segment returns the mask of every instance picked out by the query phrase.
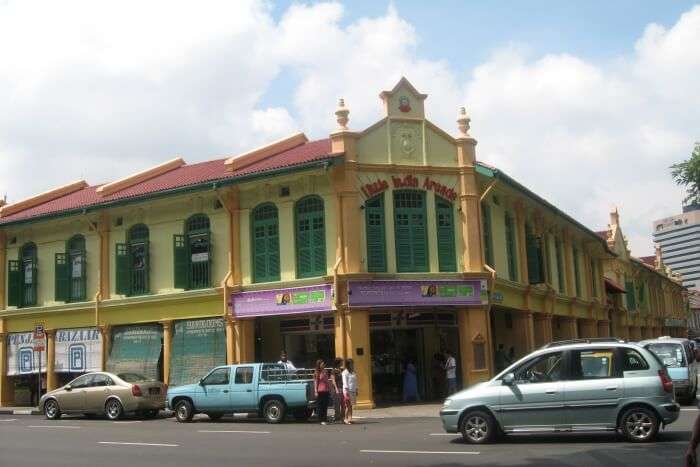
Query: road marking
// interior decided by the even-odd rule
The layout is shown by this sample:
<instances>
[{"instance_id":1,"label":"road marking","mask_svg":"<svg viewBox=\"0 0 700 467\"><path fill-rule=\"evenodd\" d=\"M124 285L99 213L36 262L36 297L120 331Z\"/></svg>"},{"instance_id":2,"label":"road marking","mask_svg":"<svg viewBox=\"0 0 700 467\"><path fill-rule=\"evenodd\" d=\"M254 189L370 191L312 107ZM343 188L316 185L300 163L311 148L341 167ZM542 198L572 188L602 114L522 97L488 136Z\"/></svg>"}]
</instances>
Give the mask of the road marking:
<instances>
[{"instance_id":1,"label":"road marking","mask_svg":"<svg viewBox=\"0 0 700 467\"><path fill-rule=\"evenodd\" d=\"M142 446L166 447L177 447L180 445L176 444L154 443L127 442L119 442L101 441L97 444L110 445L119 445Z\"/></svg>"},{"instance_id":2,"label":"road marking","mask_svg":"<svg viewBox=\"0 0 700 467\"><path fill-rule=\"evenodd\" d=\"M456 437L461 436L460 434L456 433L430 433L429 436L449 436Z\"/></svg>"},{"instance_id":3,"label":"road marking","mask_svg":"<svg viewBox=\"0 0 700 467\"><path fill-rule=\"evenodd\" d=\"M399 454L436 454L459 455L479 455L481 452L467 451L414 451L392 450L360 450L360 452L365 453L376 453Z\"/></svg>"},{"instance_id":4,"label":"road marking","mask_svg":"<svg viewBox=\"0 0 700 467\"><path fill-rule=\"evenodd\" d=\"M0 419L0 422L12 422L18 420L16 419Z\"/></svg>"},{"instance_id":5,"label":"road marking","mask_svg":"<svg viewBox=\"0 0 700 467\"><path fill-rule=\"evenodd\" d=\"M253 431L233 430L198 430L199 433L233 433L254 434L269 434L272 432L266 431Z\"/></svg>"},{"instance_id":6,"label":"road marking","mask_svg":"<svg viewBox=\"0 0 700 467\"><path fill-rule=\"evenodd\" d=\"M119 424L129 424L138 423L142 423L142 421L115 421L112 423Z\"/></svg>"},{"instance_id":7,"label":"road marking","mask_svg":"<svg viewBox=\"0 0 700 467\"><path fill-rule=\"evenodd\" d=\"M699 410L696 408L682 408L679 410L684 411L690 411L695 412Z\"/></svg>"},{"instance_id":8,"label":"road marking","mask_svg":"<svg viewBox=\"0 0 700 467\"><path fill-rule=\"evenodd\" d=\"M29 425L28 428L48 428L75 429L79 429L82 427L78 426L74 426L58 425Z\"/></svg>"}]
</instances>

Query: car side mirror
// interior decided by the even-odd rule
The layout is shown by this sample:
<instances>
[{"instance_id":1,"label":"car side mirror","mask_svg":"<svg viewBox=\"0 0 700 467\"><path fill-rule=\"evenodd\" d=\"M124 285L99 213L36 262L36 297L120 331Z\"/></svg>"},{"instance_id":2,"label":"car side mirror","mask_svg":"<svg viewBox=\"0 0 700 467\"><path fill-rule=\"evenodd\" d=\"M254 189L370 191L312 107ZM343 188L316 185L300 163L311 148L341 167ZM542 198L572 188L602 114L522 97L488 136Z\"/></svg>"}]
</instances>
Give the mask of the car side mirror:
<instances>
[{"instance_id":1,"label":"car side mirror","mask_svg":"<svg viewBox=\"0 0 700 467\"><path fill-rule=\"evenodd\" d=\"M202 379L204 378L200 379L198 383L200 386L204 386L204 379Z\"/></svg>"},{"instance_id":2,"label":"car side mirror","mask_svg":"<svg viewBox=\"0 0 700 467\"><path fill-rule=\"evenodd\" d=\"M510 386L514 385L514 381L515 381L513 373L507 373L503 378L502 380L504 385Z\"/></svg>"},{"instance_id":3,"label":"car side mirror","mask_svg":"<svg viewBox=\"0 0 700 467\"><path fill-rule=\"evenodd\" d=\"M71 391L72 390L72 386L69 384L65 386L64 385L64 389L67 391Z\"/></svg>"}]
</instances>

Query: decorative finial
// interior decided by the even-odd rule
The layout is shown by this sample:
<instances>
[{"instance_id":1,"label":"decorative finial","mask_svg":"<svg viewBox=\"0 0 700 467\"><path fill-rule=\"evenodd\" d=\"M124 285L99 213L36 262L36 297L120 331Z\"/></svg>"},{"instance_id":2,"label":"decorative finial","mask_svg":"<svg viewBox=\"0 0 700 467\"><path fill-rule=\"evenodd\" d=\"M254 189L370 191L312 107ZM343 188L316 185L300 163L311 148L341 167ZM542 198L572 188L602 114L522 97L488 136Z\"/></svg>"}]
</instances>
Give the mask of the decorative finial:
<instances>
[{"instance_id":1,"label":"decorative finial","mask_svg":"<svg viewBox=\"0 0 700 467\"><path fill-rule=\"evenodd\" d=\"M344 131L349 129L347 125L349 121L348 114L349 116L349 109L345 105L344 99L340 98L338 102L338 106L335 112L336 117L338 125L338 129Z\"/></svg>"},{"instance_id":2,"label":"decorative finial","mask_svg":"<svg viewBox=\"0 0 700 467\"><path fill-rule=\"evenodd\" d=\"M470 137L469 133L470 125L470 119L466 112L465 107L460 107L459 112L457 119L458 126L460 134L459 137Z\"/></svg>"}]
</instances>

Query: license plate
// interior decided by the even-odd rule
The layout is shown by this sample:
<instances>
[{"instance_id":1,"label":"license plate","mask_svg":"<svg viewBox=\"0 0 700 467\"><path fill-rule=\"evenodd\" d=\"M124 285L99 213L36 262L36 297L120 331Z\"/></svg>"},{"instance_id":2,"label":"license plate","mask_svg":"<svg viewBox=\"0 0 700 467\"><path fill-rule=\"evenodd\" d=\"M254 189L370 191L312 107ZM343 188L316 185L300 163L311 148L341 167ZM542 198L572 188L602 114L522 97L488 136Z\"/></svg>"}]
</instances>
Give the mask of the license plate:
<instances>
[{"instance_id":1,"label":"license plate","mask_svg":"<svg viewBox=\"0 0 700 467\"><path fill-rule=\"evenodd\" d=\"M159 395L160 393L160 388L149 388L149 395Z\"/></svg>"}]
</instances>

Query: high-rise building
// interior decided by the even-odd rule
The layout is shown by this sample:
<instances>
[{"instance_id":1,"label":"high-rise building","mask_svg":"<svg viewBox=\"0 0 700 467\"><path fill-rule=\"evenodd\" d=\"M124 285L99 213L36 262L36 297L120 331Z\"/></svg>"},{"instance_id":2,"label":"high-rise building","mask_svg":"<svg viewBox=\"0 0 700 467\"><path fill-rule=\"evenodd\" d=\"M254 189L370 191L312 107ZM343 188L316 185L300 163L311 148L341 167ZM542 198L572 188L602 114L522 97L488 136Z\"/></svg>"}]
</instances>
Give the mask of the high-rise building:
<instances>
[{"instance_id":1,"label":"high-rise building","mask_svg":"<svg viewBox=\"0 0 700 467\"><path fill-rule=\"evenodd\" d=\"M655 244L661 248L661 256L663 263L676 273L683 274L683 285L691 289L700 290L700 203L687 206L683 206L683 214L677 215L654 221L653 226L653 236Z\"/></svg>"}]
</instances>

